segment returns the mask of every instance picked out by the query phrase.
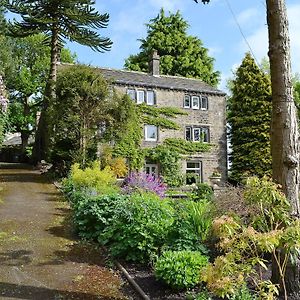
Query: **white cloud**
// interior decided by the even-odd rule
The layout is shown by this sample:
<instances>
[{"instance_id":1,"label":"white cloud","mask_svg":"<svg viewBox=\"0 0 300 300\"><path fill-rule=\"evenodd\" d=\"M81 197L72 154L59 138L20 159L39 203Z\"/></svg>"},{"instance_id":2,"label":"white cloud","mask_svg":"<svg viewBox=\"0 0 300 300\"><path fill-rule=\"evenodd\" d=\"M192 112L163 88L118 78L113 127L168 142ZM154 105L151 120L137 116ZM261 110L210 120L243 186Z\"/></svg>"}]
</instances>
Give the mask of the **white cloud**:
<instances>
[{"instance_id":1,"label":"white cloud","mask_svg":"<svg viewBox=\"0 0 300 300\"><path fill-rule=\"evenodd\" d=\"M240 13L236 18L238 22L241 26L246 25L253 24L253 23L261 14L261 12L256 8L252 8L245 10Z\"/></svg>"},{"instance_id":2,"label":"white cloud","mask_svg":"<svg viewBox=\"0 0 300 300\"><path fill-rule=\"evenodd\" d=\"M300 5L292 5L288 7L288 11L291 47L291 52L292 64L293 72L300 72L300 63L299 65L300 57L300 41L299 37L300 27ZM246 37L247 40L259 64L263 57L267 57L268 47L268 36L267 25L264 24L259 26L254 32ZM239 47L243 55L247 51L249 51L249 48L244 40L240 43Z\"/></svg>"}]
</instances>

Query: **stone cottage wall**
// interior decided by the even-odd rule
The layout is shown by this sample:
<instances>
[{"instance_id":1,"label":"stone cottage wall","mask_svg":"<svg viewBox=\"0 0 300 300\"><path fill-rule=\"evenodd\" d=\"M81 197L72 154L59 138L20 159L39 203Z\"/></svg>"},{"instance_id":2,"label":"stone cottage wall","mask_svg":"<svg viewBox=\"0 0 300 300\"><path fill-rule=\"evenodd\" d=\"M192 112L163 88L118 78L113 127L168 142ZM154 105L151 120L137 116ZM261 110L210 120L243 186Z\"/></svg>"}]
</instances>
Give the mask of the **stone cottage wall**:
<instances>
[{"instance_id":1,"label":"stone cottage wall","mask_svg":"<svg viewBox=\"0 0 300 300\"><path fill-rule=\"evenodd\" d=\"M156 105L159 107L171 106L181 108L187 115L178 116L175 121L180 125L181 129L177 130L159 130L158 141L156 142L143 142L143 147L154 147L158 144L162 143L165 138L173 137L185 138L185 127L191 125L203 125L209 127L210 135L210 142L213 146L212 150L207 153L201 153L186 157L186 160L190 160L201 161L203 172L202 177L204 182L209 182L209 178L213 171L218 170L222 175L222 179L226 181L227 175L227 154L226 131L226 121L225 117L226 101L224 96L209 94L203 94L167 89L153 89L156 94ZM208 110L197 110L190 108L184 108L184 96L187 95L204 95L208 97ZM121 93L126 93L128 88L133 89L131 88L141 89L141 87L127 86L115 86L116 90ZM186 161L182 160L182 167L183 171L185 174Z\"/></svg>"}]
</instances>

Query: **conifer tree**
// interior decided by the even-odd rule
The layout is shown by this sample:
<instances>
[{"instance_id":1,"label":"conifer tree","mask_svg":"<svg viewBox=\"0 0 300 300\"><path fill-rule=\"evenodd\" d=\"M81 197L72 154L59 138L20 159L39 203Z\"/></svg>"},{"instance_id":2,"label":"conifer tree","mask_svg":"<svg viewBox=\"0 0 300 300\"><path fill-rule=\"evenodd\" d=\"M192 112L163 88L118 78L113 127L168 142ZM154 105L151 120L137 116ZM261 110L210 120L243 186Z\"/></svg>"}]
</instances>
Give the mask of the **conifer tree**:
<instances>
[{"instance_id":1,"label":"conifer tree","mask_svg":"<svg viewBox=\"0 0 300 300\"><path fill-rule=\"evenodd\" d=\"M49 104L55 100L55 85L57 74L57 67L59 52L66 40L74 41L90 47L94 50L102 52L110 49L112 43L109 38L102 37L95 30L107 27L109 16L108 14L101 14L94 9L95 1L91 0L12 0L7 2L6 6L11 12L19 14L23 19L20 21L15 21L9 24L9 33L14 37L24 37L41 33L45 34L47 38L46 42L51 47L51 60L49 76L45 90L45 94L42 112L35 141L34 154L36 162L48 158L49 138L49 122L47 119L47 111Z\"/></svg>"},{"instance_id":2,"label":"conifer tree","mask_svg":"<svg viewBox=\"0 0 300 300\"><path fill-rule=\"evenodd\" d=\"M271 156L270 135L271 113L271 88L269 76L263 73L256 64L254 60L248 52L237 70L235 79L231 82L230 87L232 94L228 101L228 122L230 126L230 138L232 150L230 157L231 163L231 175L232 179L239 181L243 175L253 175L262 176L266 174L271 175L272 163Z\"/></svg>"},{"instance_id":3,"label":"conifer tree","mask_svg":"<svg viewBox=\"0 0 300 300\"><path fill-rule=\"evenodd\" d=\"M214 71L213 61L215 60L208 55L208 49L204 47L201 40L196 37L187 34L188 24L183 18L179 12L167 16L162 8L159 15L147 24L148 29L146 38L141 40L141 52L135 55L131 55L125 62L125 68L131 70L148 72L148 66L149 58L155 48L160 56L160 73L167 75L180 75L186 77L198 78L211 85L217 85L220 75L218 71Z\"/></svg>"}]
</instances>

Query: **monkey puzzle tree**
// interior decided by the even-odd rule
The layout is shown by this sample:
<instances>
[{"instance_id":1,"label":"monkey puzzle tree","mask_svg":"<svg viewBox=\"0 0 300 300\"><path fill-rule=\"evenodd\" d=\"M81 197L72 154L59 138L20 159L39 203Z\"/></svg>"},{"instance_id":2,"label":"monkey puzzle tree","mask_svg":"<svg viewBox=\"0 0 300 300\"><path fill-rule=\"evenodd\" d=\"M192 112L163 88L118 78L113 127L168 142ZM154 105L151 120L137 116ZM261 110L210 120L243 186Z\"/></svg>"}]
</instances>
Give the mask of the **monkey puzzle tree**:
<instances>
[{"instance_id":1,"label":"monkey puzzle tree","mask_svg":"<svg viewBox=\"0 0 300 300\"><path fill-rule=\"evenodd\" d=\"M89 0L13 0L7 2L6 6L11 12L19 14L23 20L9 23L9 34L15 37L23 37L33 35L39 33L44 33L47 37L46 42L50 45L51 51L51 60L49 76L45 90L42 112L37 132L34 151L35 161L47 158L49 139L47 112L48 106L55 97L55 86L59 51L66 40L74 41L92 48L93 50L102 52L110 49L112 43L109 38L102 37L94 30L107 27L109 18L108 14L101 14L94 9L95 1Z\"/></svg>"}]
</instances>

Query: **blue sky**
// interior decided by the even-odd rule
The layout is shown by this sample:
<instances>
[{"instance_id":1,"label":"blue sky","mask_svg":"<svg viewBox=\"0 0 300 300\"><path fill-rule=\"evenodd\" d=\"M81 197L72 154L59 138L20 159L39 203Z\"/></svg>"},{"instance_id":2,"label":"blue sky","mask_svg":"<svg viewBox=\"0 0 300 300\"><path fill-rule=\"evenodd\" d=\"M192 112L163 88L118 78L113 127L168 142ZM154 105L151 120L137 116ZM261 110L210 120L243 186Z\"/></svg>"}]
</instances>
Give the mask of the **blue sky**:
<instances>
[{"instance_id":1,"label":"blue sky","mask_svg":"<svg viewBox=\"0 0 300 300\"><path fill-rule=\"evenodd\" d=\"M96 7L100 13L108 12L110 16L109 27L98 31L104 36L109 36L114 43L110 52L104 53L97 53L86 47L75 44L68 44L69 48L77 53L79 62L100 66L114 68L123 68L124 60L131 54L135 54L139 52L140 43L137 39L146 37L146 24L159 13L160 8L164 7L165 11L175 12L179 10L190 25L188 33L201 39L205 47L210 50L210 55L215 58L215 69L220 71L222 75L222 80L219 87L225 89L227 79L232 76L232 72L241 62L245 53L249 49L235 21L235 17L258 62L267 54L268 47L265 0L212 0L209 5L196 4L193 0L108 0L104 1L96 0ZM291 51L293 72L300 72L300 5L299 0L287 0L288 13L290 25ZM229 3L234 13L234 18L227 3Z\"/></svg>"}]
</instances>

